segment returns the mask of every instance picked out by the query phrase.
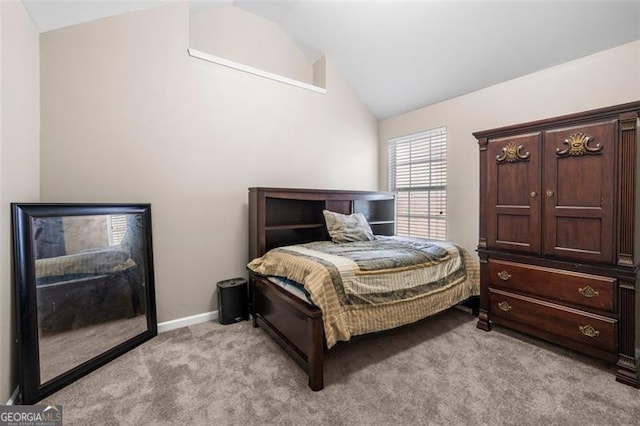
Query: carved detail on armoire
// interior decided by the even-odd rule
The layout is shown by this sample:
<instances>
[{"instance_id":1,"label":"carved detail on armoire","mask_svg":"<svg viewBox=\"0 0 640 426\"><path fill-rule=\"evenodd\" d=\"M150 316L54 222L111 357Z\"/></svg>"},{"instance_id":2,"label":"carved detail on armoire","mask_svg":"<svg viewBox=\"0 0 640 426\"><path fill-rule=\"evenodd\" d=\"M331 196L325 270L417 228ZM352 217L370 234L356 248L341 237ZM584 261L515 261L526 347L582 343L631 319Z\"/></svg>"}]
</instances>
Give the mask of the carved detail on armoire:
<instances>
[{"instance_id":1,"label":"carved detail on armoire","mask_svg":"<svg viewBox=\"0 0 640 426\"><path fill-rule=\"evenodd\" d=\"M593 146L588 145L596 140L595 138L588 134L579 132L571 135L563 141L563 145L567 145L566 149L556 148L556 155L560 157L577 156L600 154L604 147L597 143Z\"/></svg>"},{"instance_id":2,"label":"carved detail on armoire","mask_svg":"<svg viewBox=\"0 0 640 426\"><path fill-rule=\"evenodd\" d=\"M486 167L486 163L488 140L487 138L479 138L478 142L480 154L480 165L479 170L481 185L484 179L486 179L487 168ZM485 249L487 248L486 231L486 222L483 217L480 217L479 230L480 228L478 244L478 248ZM481 194L479 202L481 210L486 207L486 201ZM482 187L480 193L483 194Z\"/></svg>"},{"instance_id":3,"label":"carved detail on armoire","mask_svg":"<svg viewBox=\"0 0 640 426\"><path fill-rule=\"evenodd\" d=\"M507 162L512 163L520 161L528 161L530 154L529 152L522 152L524 147L513 142L508 142L506 146L502 148L502 153L496 156L496 162L499 163Z\"/></svg>"},{"instance_id":4,"label":"carved detail on armoire","mask_svg":"<svg viewBox=\"0 0 640 426\"><path fill-rule=\"evenodd\" d=\"M485 138L481 139L480 138L477 142L479 146L479 150L482 151L486 151L487 149L488 140Z\"/></svg>"},{"instance_id":5,"label":"carved detail on armoire","mask_svg":"<svg viewBox=\"0 0 640 426\"><path fill-rule=\"evenodd\" d=\"M480 223L478 251L480 262L481 296L477 327L490 332L493 322L616 364L616 381L640 388L640 308L636 306L640 301L636 288L640 270L640 236L636 236L640 226L640 190L636 183L640 166L640 154L638 137L640 101L627 104L474 133L480 148Z\"/></svg>"},{"instance_id":6,"label":"carved detail on armoire","mask_svg":"<svg viewBox=\"0 0 640 426\"><path fill-rule=\"evenodd\" d=\"M639 375L637 363L634 357L627 356L621 355L616 364L618 368L616 375L616 380L620 382L638 388L640 384L638 380L638 375Z\"/></svg>"},{"instance_id":7,"label":"carved detail on armoire","mask_svg":"<svg viewBox=\"0 0 640 426\"><path fill-rule=\"evenodd\" d=\"M637 113L630 113L622 116L620 122L620 142L618 152L618 190L620 195L619 242L617 264L623 266L633 266L635 262L634 244L635 228L634 219L636 214L635 209L635 180L637 149L636 142ZM626 180L622 177L628 177Z\"/></svg>"},{"instance_id":8,"label":"carved detail on armoire","mask_svg":"<svg viewBox=\"0 0 640 426\"><path fill-rule=\"evenodd\" d=\"M490 322L488 318L488 313L485 311L480 311L479 313L477 327L486 331L490 331L491 330L491 326Z\"/></svg>"}]
</instances>

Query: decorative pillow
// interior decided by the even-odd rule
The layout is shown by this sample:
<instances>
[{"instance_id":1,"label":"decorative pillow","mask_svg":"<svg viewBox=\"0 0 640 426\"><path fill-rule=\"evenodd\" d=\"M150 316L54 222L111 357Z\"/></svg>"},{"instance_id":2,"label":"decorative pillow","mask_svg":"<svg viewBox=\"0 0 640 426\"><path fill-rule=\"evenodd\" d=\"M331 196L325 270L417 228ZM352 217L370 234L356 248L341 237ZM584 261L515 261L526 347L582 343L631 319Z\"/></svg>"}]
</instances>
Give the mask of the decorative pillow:
<instances>
[{"instance_id":1,"label":"decorative pillow","mask_svg":"<svg viewBox=\"0 0 640 426\"><path fill-rule=\"evenodd\" d=\"M349 215L345 215L327 210L324 210L323 213L325 218L327 229L331 237L333 242L338 243L360 241L372 241L374 238L372 230L366 219L362 213L356 213Z\"/></svg>"}]
</instances>

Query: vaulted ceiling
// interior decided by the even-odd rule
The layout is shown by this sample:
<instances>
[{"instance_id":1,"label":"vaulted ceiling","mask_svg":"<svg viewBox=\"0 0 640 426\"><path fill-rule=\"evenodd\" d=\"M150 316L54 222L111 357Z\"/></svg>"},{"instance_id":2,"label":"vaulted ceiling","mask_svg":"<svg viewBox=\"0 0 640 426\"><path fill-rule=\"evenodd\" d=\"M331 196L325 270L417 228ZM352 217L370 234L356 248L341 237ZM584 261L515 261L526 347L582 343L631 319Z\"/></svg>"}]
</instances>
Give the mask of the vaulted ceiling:
<instances>
[{"instance_id":1,"label":"vaulted ceiling","mask_svg":"<svg viewBox=\"0 0 640 426\"><path fill-rule=\"evenodd\" d=\"M323 52L336 64L374 114L382 119L432 104L629 42L640 39L640 1L477 1L471 2L419 1L401 2L379 1L277 1L190 1L192 12L222 4L232 4L276 22L307 50ZM70 25L168 3L152 1L56 1L22 0L34 21L43 32Z\"/></svg>"}]
</instances>

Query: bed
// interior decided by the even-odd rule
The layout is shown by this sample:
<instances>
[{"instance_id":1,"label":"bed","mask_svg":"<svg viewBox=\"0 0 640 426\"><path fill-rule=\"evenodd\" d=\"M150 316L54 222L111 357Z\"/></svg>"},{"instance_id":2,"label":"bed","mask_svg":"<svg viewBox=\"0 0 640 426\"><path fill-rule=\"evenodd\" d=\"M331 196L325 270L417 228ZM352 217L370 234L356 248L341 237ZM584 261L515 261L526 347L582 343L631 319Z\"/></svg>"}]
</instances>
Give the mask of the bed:
<instances>
[{"instance_id":1,"label":"bed","mask_svg":"<svg viewBox=\"0 0 640 426\"><path fill-rule=\"evenodd\" d=\"M126 231L117 245L109 243L106 214L93 216L37 217L33 218L33 244L38 326L41 334L56 333L122 318L131 318L144 311L144 278L141 266L143 262L138 234L141 228L139 215L128 215L126 219Z\"/></svg>"},{"instance_id":2,"label":"bed","mask_svg":"<svg viewBox=\"0 0 640 426\"><path fill-rule=\"evenodd\" d=\"M261 327L308 373L310 389L319 391L324 387L323 368L324 353L340 341L348 341L354 336L386 330L412 323L461 303L470 303L475 306L479 292L478 262L467 250L453 243L395 236L395 194L386 192L310 190L278 188L249 188L250 248L249 276L252 314L255 327Z\"/></svg>"},{"instance_id":3,"label":"bed","mask_svg":"<svg viewBox=\"0 0 640 426\"><path fill-rule=\"evenodd\" d=\"M47 333L67 330L119 318L132 318L137 310L135 274L138 268L129 255L129 251L120 247L108 247L108 248L88 250L73 254L35 260L36 278L36 288L38 304L38 322L41 333Z\"/></svg>"}]
</instances>

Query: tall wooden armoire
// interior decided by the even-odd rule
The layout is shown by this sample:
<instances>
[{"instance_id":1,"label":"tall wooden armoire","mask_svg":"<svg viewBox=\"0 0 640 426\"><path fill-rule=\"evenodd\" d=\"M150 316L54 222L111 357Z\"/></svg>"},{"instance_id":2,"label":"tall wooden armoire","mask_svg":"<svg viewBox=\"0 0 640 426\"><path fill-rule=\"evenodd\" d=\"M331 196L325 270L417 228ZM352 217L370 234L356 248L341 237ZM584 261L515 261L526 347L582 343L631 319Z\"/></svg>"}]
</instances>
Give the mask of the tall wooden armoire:
<instances>
[{"instance_id":1,"label":"tall wooden armoire","mask_svg":"<svg viewBox=\"0 0 640 426\"><path fill-rule=\"evenodd\" d=\"M493 322L617 364L616 380L636 387L640 385L639 365L640 349L640 293L637 288L640 259L640 198L638 133L640 101L627 104L475 133L480 149L480 228L478 250L481 263L481 302L478 328L489 331Z\"/></svg>"}]
</instances>

